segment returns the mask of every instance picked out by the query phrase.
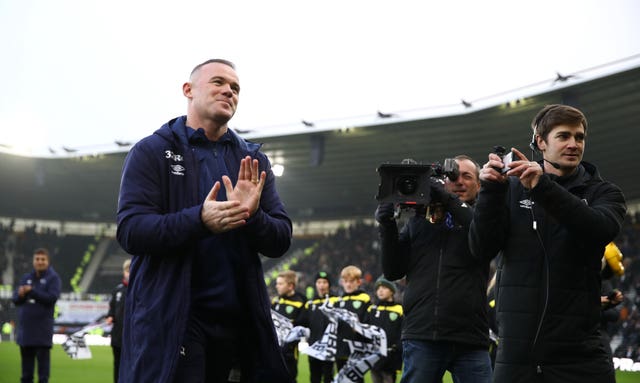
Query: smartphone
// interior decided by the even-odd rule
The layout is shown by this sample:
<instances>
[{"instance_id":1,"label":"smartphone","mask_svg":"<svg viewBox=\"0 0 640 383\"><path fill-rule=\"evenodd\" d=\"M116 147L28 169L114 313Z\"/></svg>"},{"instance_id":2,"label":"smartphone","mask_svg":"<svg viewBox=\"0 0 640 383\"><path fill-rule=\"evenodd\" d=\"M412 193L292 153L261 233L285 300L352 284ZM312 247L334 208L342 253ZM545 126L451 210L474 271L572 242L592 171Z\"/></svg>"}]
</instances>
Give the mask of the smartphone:
<instances>
[{"instance_id":1,"label":"smartphone","mask_svg":"<svg viewBox=\"0 0 640 383\"><path fill-rule=\"evenodd\" d=\"M510 152L503 156L502 159L504 166L501 170L501 174L502 172L503 174L509 171L510 169L510 165L513 160L514 153L511 150Z\"/></svg>"}]
</instances>

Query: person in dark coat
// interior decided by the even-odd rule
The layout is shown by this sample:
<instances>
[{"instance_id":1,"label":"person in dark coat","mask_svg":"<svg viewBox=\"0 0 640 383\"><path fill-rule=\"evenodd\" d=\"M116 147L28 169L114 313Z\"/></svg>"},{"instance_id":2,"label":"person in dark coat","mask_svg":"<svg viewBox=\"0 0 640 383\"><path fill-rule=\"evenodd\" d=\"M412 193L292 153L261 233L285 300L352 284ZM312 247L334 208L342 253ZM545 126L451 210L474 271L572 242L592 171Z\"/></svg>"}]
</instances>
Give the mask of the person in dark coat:
<instances>
[{"instance_id":1,"label":"person in dark coat","mask_svg":"<svg viewBox=\"0 0 640 383\"><path fill-rule=\"evenodd\" d=\"M110 334L112 351L114 360L114 383L118 382L120 360L122 341L122 333L124 314L125 301L130 271L130 266L131 260L127 259L123 264L123 277L122 282L118 284L112 292L111 298L109 304L109 310L106 319L106 323L112 325L111 336Z\"/></svg>"},{"instance_id":2,"label":"person in dark coat","mask_svg":"<svg viewBox=\"0 0 640 383\"><path fill-rule=\"evenodd\" d=\"M324 271L319 271L315 277L315 296L310 300L305 303L305 309L303 317L303 326L307 326L310 330L310 335L307 341L310 346L321 339L329 323L329 318L318 308L325 304L329 305L337 299L331 292L331 282L328 273ZM310 379L310 383L331 383L334 375L334 362L321 360L309 356L308 359Z\"/></svg>"},{"instance_id":3,"label":"person in dark coat","mask_svg":"<svg viewBox=\"0 0 640 383\"><path fill-rule=\"evenodd\" d=\"M385 331L387 342L387 356L380 359L371 369L371 378L373 383L395 383L397 373L402 367L402 355L401 332L403 317L403 307L393 299L397 289L396 284L381 276L375 282L376 304L370 305L365 319L365 323L377 326Z\"/></svg>"},{"instance_id":4,"label":"person in dark coat","mask_svg":"<svg viewBox=\"0 0 640 383\"><path fill-rule=\"evenodd\" d=\"M61 293L61 279L51 265L48 249L41 248L34 250L33 261L33 270L20 278L19 286L13 295L12 301L19 309L17 333L17 343L20 347L22 370L21 383L32 383L34 378L34 372L36 360L38 365L38 382L43 383L49 382L50 370L50 352L52 344L55 305Z\"/></svg>"},{"instance_id":5,"label":"person in dark coat","mask_svg":"<svg viewBox=\"0 0 640 383\"><path fill-rule=\"evenodd\" d=\"M381 202L376 211L381 241L383 274L390 280L396 280L406 277L407 283L403 299L404 314L402 335L404 368L401 383L440 383L446 371L450 371L455 381L464 382L490 382L492 374L489 352L489 330L487 316L486 294L489 275L489 260L475 258L471 255L467 240L474 204L480 187L479 178L479 165L468 156L460 155L455 158L460 173L452 180L447 177L444 184L438 179L432 179L430 188L431 202L428 215L426 207L416 208L414 216L410 218L399 232L394 213L394 205Z\"/></svg>"},{"instance_id":6,"label":"person in dark coat","mask_svg":"<svg viewBox=\"0 0 640 383\"><path fill-rule=\"evenodd\" d=\"M516 158L503 174L504 164L499 154L491 153L480 174L482 185L469 234L469 242L473 254L480 258L492 258L500 252L496 281L496 304L500 338L494 372L494 383L549 382L611 383L615 381L613 366L602 344L599 331L601 310L600 277L601 260L605 247L620 231L626 210L624 195L618 187L602 179L594 165L582 161L586 140L587 122L583 112L570 106L556 104L543 107L532 121L533 136L531 148L543 154L540 162L529 161L523 153L513 148Z\"/></svg>"},{"instance_id":7,"label":"person in dark coat","mask_svg":"<svg viewBox=\"0 0 640 383\"><path fill-rule=\"evenodd\" d=\"M240 89L239 81L233 64L227 60L212 59L196 66L183 87L183 94L187 99L187 115L172 119L153 134L139 141L127 155L123 168L117 215L117 239L124 250L133 255L126 301L119 383L165 383L198 381L275 383L292 382L279 349L259 254L274 258L281 257L290 247L293 226L276 191L274 174L267 156L259 150L261 145L241 139L227 124L236 111Z\"/></svg>"}]
</instances>

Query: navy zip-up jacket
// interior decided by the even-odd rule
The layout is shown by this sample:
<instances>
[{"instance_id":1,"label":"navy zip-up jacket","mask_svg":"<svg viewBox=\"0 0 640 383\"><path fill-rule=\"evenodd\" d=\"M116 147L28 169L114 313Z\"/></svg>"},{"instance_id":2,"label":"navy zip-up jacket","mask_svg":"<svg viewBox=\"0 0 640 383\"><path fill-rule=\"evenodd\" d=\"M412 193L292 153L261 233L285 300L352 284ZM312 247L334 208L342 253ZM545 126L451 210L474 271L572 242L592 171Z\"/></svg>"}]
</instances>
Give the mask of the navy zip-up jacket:
<instances>
[{"instance_id":1,"label":"navy zip-up jacket","mask_svg":"<svg viewBox=\"0 0 640 383\"><path fill-rule=\"evenodd\" d=\"M169 121L154 133L137 143L126 157L123 169L118 206L117 223L117 238L122 247L133 256L125 309L123 344L119 382L172 382L175 372L190 309L192 266L198 241L215 235L208 231L201 221L200 214L203 202L199 196L199 166L194 149L187 141L185 134L186 116ZM275 179L266 156L259 151L260 145L246 141L229 130L232 144L225 162L232 184L236 183L241 159L248 155L259 160L260 171L266 171L267 175L258 210L243 227L226 233L220 244L235 255L234 273L239 288L238 295L244 304L245 315L236 322L248 326L242 330L250 367L250 382L290 382L279 348L270 312L270 304L258 253L271 257L280 257L288 250L291 240L292 226L275 189Z\"/></svg>"},{"instance_id":2,"label":"navy zip-up jacket","mask_svg":"<svg viewBox=\"0 0 640 383\"><path fill-rule=\"evenodd\" d=\"M21 346L30 346L51 347L53 333L55 304L59 297L61 292L61 279L51 266L38 277L35 270L23 275L18 286L27 285L32 285L32 290L20 299L17 290L14 293L12 301L17 306L21 308L19 313L17 335L17 344Z\"/></svg>"}]
</instances>

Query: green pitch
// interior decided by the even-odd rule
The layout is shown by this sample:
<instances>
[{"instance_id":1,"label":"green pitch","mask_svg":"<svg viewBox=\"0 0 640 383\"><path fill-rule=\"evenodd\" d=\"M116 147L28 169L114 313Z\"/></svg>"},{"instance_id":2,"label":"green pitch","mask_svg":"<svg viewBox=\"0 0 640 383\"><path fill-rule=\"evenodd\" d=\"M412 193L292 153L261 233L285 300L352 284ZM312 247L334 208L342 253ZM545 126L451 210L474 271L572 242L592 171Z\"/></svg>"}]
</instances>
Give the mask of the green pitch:
<instances>
[{"instance_id":1,"label":"green pitch","mask_svg":"<svg viewBox=\"0 0 640 383\"><path fill-rule=\"evenodd\" d=\"M73 360L65 353L60 345L54 345L51 354L51 383L82 383L86 382L97 383L113 383L112 373L113 359L110 347L102 346L90 346L93 359L83 360ZM11 342L2 342L0 346L0 383L14 383L19 381L20 375L20 357L18 345ZM298 383L305 383L309 382L307 355L301 355L299 364ZM622 372L617 371L616 376L617 383L632 383L640 381L640 373ZM444 377L443 383L451 383L452 381L448 373ZM372 383L368 373L365 377L365 383Z\"/></svg>"},{"instance_id":2,"label":"green pitch","mask_svg":"<svg viewBox=\"0 0 640 383\"><path fill-rule=\"evenodd\" d=\"M70 383L81 382L104 383L113 383L113 360L111 348L104 346L94 346L90 347L93 356L92 359L82 360L72 360L63 350L61 345L54 345L51 351L51 366L50 383ZM12 383L19 382L21 373L20 356L19 348L15 343L3 342L0 346L0 383Z\"/></svg>"},{"instance_id":3,"label":"green pitch","mask_svg":"<svg viewBox=\"0 0 640 383\"><path fill-rule=\"evenodd\" d=\"M50 383L57 383L109 383L113 383L112 372L113 360L111 348L106 346L91 346L92 359L84 360L73 360L65 353L60 345L54 345L51 352L51 370ZM14 383L19 381L21 368L19 348L15 343L3 342L0 346L0 383ZM308 359L306 355L300 355L297 383L309 383ZM443 383L452 383L450 377L446 375ZM368 373L365 377L365 383L372 383Z\"/></svg>"}]
</instances>

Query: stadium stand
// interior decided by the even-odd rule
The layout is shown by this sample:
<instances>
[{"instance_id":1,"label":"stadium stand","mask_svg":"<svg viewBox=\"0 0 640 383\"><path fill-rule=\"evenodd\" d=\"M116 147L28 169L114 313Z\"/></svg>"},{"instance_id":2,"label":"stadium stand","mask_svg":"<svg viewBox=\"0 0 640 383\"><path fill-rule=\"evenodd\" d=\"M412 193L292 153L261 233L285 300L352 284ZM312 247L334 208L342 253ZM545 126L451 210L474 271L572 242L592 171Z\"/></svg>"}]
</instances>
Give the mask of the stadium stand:
<instances>
[{"instance_id":1,"label":"stadium stand","mask_svg":"<svg viewBox=\"0 0 640 383\"><path fill-rule=\"evenodd\" d=\"M373 224L360 221L351 225L338 228L332 233L305 242L306 248L295 262L291 258L285 262L286 267L296 271L299 277L298 290L304 292L308 286L314 289L314 277L318 271L326 271L330 275L332 288L335 293L339 293L339 274L341 269L348 265L357 265L363 272L363 282L362 289L373 295L375 279L382 273L379 258L380 256L377 229ZM270 294L275 295L274 277L269 285ZM277 270L272 270L272 274L277 274Z\"/></svg>"},{"instance_id":2,"label":"stadium stand","mask_svg":"<svg viewBox=\"0 0 640 383\"><path fill-rule=\"evenodd\" d=\"M381 274L380 257L377 229L372 222L359 221L349 225L343 225L330 234L307 236L295 239L291 248L284 258L275 260L263 257L263 264L270 293L275 296L274 282L268 276L287 267L299 273L299 290L303 292L314 284L313 277L320 270L330 273L333 291L339 293L339 272L345 265L354 264L363 270L363 289L372 295L374 281ZM6 321L15 317L15 308L10 304L9 299L14 284L23 273L31 269L31 254L34 248L43 246L51 249L54 266L63 279L63 291L72 292L70 281L88 251L96 241L95 236L69 234L61 235L55 230L39 227L35 224L25 226L23 230L17 230L11 224L0 224L0 261L3 290L0 305L0 319ZM619 307L619 319L608 326L614 356L630 358L640 363L640 214L629 214L622 231L615 242L624 255L623 262L625 269L624 276L613 278L612 285L624 293L624 301ZM121 264L128 256L112 237L106 237L107 246L97 271L88 285L88 289L79 294L66 294L68 299L96 299L110 292L121 279ZM400 280L397 299L401 302L405 282Z\"/></svg>"},{"instance_id":3,"label":"stadium stand","mask_svg":"<svg viewBox=\"0 0 640 383\"><path fill-rule=\"evenodd\" d=\"M115 239L110 239L108 245L105 256L100 265L97 272L89 285L90 286L88 290L97 294L110 294L117 284L121 282L123 277L122 270L122 266L125 260L131 257L119 245Z\"/></svg>"}]
</instances>

